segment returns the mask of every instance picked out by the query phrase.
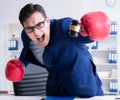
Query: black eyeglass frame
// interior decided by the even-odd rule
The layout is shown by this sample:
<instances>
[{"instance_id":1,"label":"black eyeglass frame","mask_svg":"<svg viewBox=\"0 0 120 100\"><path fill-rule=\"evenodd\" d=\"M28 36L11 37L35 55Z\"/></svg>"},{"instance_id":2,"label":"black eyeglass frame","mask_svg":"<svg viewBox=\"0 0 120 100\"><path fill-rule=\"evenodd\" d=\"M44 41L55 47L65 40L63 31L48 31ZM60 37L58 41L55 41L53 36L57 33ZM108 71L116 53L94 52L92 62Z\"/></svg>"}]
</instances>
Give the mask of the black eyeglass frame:
<instances>
[{"instance_id":1,"label":"black eyeglass frame","mask_svg":"<svg viewBox=\"0 0 120 100\"><path fill-rule=\"evenodd\" d=\"M40 29L44 27L45 25L45 20L47 19L45 19L42 21L37 23L36 25L24 28L24 29L27 33L31 33L34 32L35 27L36 29Z\"/></svg>"}]
</instances>

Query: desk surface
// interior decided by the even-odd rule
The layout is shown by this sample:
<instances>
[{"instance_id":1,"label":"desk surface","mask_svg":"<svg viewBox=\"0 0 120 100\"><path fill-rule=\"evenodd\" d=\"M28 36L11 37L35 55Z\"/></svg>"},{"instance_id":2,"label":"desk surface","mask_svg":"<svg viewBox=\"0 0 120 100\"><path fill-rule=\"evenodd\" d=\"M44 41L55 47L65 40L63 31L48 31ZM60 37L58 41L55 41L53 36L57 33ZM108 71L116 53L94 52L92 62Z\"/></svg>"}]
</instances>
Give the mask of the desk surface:
<instances>
[{"instance_id":1,"label":"desk surface","mask_svg":"<svg viewBox=\"0 0 120 100\"><path fill-rule=\"evenodd\" d=\"M0 95L0 100L38 100L42 99L42 97L34 96L4 96Z\"/></svg>"},{"instance_id":2,"label":"desk surface","mask_svg":"<svg viewBox=\"0 0 120 100\"><path fill-rule=\"evenodd\" d=\"M0 95L0 100L40 100L44 97L34 96L4 96ZM120 100L120 96L95 96L97 97L87 98L76 98L73 100ZM119 99L114 99L117 97L119 97Z\"/></svg>"}]
</instances>

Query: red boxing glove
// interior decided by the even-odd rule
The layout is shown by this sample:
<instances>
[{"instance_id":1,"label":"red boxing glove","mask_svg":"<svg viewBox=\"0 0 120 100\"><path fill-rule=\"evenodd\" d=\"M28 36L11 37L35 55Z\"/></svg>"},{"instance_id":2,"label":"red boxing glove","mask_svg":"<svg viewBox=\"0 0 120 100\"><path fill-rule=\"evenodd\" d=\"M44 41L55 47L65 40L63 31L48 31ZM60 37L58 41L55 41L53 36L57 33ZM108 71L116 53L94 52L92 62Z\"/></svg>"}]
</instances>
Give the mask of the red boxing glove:
<instances>
[{"instance_id":1,"label":"red boxing glove","mask_svg":"<svg viewBox=\"0 0 120 100\"><path fill-rule=\"evenodd\" d=\"M108 35L109 35L110 31L111 22L107 15L103 12L99 11L95 11L97 12L91 12L84 15L80 20L81 21L80 26L80 34L83 36L89 36L92 40L96 40L97 41L105 39Z\"/></svg>"},{"instance_id":2,"label":"red boxing glove","mask_svg":"<svg viewBox=\"0 0 120 100\"><path fill-rule=\"evenodd\" d=\"M9 61L6 66L5 73L7 79L13 82L17 82L21 80L22 80L22 79L24 75L23 63L18 59L13 59Z\"/></svg>"}]
</instances>

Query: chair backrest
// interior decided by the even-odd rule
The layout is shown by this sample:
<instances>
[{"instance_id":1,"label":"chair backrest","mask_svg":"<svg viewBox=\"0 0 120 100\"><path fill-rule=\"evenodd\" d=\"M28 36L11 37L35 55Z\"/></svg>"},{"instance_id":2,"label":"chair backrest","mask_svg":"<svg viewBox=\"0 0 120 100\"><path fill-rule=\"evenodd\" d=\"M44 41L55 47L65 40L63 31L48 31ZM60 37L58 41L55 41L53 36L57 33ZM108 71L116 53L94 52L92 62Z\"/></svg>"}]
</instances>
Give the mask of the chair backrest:
<instances>
[{"instance_id":1,"label":"chair backrest","mask_svg":"<svg viewBox=\"0 0 120 100\"><path fill-rule=\"evenodd\" d=\"M46 71L47 70L39 66L29 65L25 70L25 75L23 79L19 82L14 82L13 84L14 92L15 96L46 96L46 82L48 74L48 72Z\"/></svg>"}]
</instances>

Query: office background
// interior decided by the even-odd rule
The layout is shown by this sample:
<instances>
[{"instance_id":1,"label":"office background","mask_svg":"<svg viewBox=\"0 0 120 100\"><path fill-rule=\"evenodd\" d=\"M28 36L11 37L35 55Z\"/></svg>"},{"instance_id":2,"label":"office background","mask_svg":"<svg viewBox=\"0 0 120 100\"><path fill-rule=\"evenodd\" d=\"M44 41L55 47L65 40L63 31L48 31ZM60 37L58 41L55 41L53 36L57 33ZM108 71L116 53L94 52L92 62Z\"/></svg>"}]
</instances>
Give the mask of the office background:
<instances>
[{"instance_id":1,"label":"office background","mask_svg":"<svg viewBox=\"0 0 120 100\"><path fill-rule=\"evenodd\" d=\"M114 6L110 7L106 5L106 0L1 0L0 7L0 91L6 91L7 89L7 81L5 77L5 67L7 59L7 52L8 46L7 48L8 42L8 24L11 23L17 22L19 23L18 17L20 9L26 4L29 3L38 3L42 5L45 9L47 13L47 15L51 18L57 18L68 17L66 16L72 17L78 19L86 13L90 11L96 11L100 10L106 12L110 18L114 21L117 21L118 25L118 29L119 27L120 27L120 15L119 11L120 7L120 0L116 0L116 4ZM118 33L120 33L120 29L119 28L118 30Z\"/></svg>"}]
</instances>

